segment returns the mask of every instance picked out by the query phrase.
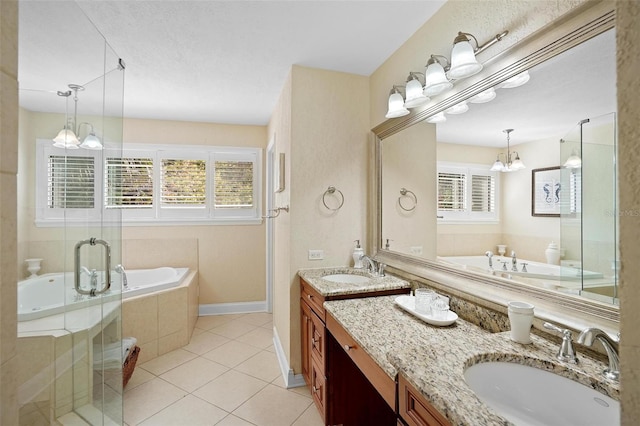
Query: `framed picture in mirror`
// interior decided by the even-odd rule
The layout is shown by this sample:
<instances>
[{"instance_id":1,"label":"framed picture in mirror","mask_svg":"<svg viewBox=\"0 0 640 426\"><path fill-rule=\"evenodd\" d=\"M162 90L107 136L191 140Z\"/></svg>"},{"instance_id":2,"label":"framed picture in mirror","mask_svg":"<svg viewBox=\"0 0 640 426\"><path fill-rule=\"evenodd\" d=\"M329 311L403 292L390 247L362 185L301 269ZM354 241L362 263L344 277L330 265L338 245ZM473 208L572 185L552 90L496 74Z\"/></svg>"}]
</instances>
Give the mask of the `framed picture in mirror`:
<instances>
[{"instance_id":1,"label":"framed picture in mirror","mask_svg":"<svg viewBox=\"0 0 640 426\"><path fill-rule=\"evenodd\" d=\"M532 216L541 217L560 217L561 209L561 205L563 198L568 192L562 187L560 166L553 167L541 168L532 170L532 201L531 205L532 211Z\"/></svg>"}]
</instances>

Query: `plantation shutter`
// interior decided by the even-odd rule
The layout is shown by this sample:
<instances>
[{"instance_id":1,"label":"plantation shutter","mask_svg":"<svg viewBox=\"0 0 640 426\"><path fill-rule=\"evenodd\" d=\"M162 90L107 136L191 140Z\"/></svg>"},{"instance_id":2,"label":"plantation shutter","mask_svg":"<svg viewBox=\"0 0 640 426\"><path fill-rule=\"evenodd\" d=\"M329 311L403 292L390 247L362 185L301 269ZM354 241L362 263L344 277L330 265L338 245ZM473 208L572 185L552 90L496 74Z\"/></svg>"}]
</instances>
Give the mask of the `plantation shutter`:
<instances>
[{"instance_id":1,"label":"plantation shutter","mask_svg":"<svg viewBox=\"0 0 640 426\"><path fill-rule=\"evenodd\" d=\"M471 210L474 212L495 212L495 180L492 176L484 175L478 175L472 174L471 179L472 184L471 193Z\"/></svg>"},{"instance_id":2,"label":"plantation shutter","mask_svg":"<svg viewBox=\"0 0 640 426\"><path fill-rule=\"evenodd\" d=\"M214 166L215 170L214 185L214 208L254 208L254 161L216 160Z\"/></svg>"},{"instance_id":3,"label":"plantation shutter","mask_svg":"<svg viewBox=\"0 0 640 426\"><path fill-rule=\"evenodd\" d=\"M135 209L153 209L153 158L107 158L106 165L105 194L105 207L110 208Z\"/></svg>"},{"instance_id":4,"label":"plantation shutter","mask_svg":"<svg viewBox=\"0 0 640 426\"><path fill-rule=\"evenodd\" d=\"M90 209L94 208L95 202L95 158L87 156L48 155L47 180L47 207L51 209Z\"/></svg>"},{"instance_id":5,"label":"plantation shutter","mask_svg":"<svg viewBox=\"0 0 640 426\"><path fill-rule=\"evenodd\" d=\"M569 204L569 213L573 214L581 212L582 204L581 196L582 192L581 170L573 170L569 176Z\"/></svg>"},{"instance_id":6,"label":"plantation shutter","mask_svg":"<svg viewBox=\"0 0 640 426\"><path fill-rule=\"evenodd\" d=\"M205 207L206 203L206 160L188 159L172 159L164 158L161 162L161 193L160 202L162 207Z\"/></svg>"},{"instance_id":7,"label":"plantation shutter","mask_svg":"<svg viewBox=\"0 0 640 426\"><path fill-rule=\"evenodd\" d=\"M460 173L438 172L438 210L451 211L464 211L465 207L465 195L466 175Z\"/></svg>"}]
</instances>

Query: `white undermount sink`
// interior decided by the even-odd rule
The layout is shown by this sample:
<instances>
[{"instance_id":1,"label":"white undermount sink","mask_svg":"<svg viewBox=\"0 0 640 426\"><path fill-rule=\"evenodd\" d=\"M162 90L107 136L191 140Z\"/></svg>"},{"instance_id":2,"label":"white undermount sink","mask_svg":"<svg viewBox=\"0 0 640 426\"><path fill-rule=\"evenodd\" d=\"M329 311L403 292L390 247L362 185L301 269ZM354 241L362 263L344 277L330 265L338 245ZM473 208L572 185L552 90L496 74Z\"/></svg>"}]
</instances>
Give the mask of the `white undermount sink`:
<instances>
[{"instance_id":1,"label":"white undermount sink","mask_svg":"<svg viewBox=\"0 0 640 426\"><path fill-rule=\"evenodd\" d=\"M322 279L333 282L340 283L359 284L363 284L369 282L369 278L360 275L346 274L334 274L330 275L322 276Z\"/></svg>"},{"instance_id":2,"label":"white undermount sink","mask_svg":"<svg viewBox=\"0 0 640 426\"><path fill-rule=\"evenodd\" d=\"M517 425L561 425L565 426L608 425L620 425L620 409L619 402L599 392L572 380L547 371L524 365L506 362L487 362L476 364L467 368L464 373L465 380L481 401L503 417Z\"/></svg>"}]
</instances>

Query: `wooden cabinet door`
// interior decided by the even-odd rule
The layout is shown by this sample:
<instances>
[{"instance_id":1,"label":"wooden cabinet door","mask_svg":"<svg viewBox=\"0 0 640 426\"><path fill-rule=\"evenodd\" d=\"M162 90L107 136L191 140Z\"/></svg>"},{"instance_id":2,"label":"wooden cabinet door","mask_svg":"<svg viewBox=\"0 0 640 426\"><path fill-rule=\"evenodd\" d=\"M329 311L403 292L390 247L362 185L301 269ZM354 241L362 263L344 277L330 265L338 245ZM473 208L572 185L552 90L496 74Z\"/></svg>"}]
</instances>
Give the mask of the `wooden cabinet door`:
<instances>
[{"instance_id":1,"label":"wooden cabinet door","mask_svg":"<svg viewBox=\"0 0 640 426\"><path fill-rule=\"evenodd\" d=\"M398 381L398 413L402 420L410 426L451 426L447 419L428 402L423 397L401 374Z\"/></svg>"},{"instance_id":2,"label":"wooden cabinet door","mask_svg":"<svg viewBox=\"0 0 640 426\"><path fill-rule=\"evenodd\" d=\"M302 374L307 385L311 386L311 331L313 326L312 319L312 313L308 305L302 300L300 301L301 310L301 348Z\"/></svg>"},{"instance_id":3,"label":"wooden cabinet door","mask_svg":"<svg viewBox=\"0 0 640 426\"><path fill-rule=\"evenodd\" d=\"M313 399L323 419L326 419L326 399L327 397L326 380L324 373L324 368L321 368L317 363L315 359L312 359L311 364L311 391Z\"/></svg>"},{"instance_id":4,"label":"wooden cabinet door","mask_svg":"<svg viewBox=\"0 0 640 426\"><path fill-rule=\"evenodd\" d=\"M326 330L325 325L315 313L311 311L310 320L311 327L309 332L311 341L310 350L312 358L316 360L323 373L325 368L325 344Z\"/></svg>"}]
</instances>

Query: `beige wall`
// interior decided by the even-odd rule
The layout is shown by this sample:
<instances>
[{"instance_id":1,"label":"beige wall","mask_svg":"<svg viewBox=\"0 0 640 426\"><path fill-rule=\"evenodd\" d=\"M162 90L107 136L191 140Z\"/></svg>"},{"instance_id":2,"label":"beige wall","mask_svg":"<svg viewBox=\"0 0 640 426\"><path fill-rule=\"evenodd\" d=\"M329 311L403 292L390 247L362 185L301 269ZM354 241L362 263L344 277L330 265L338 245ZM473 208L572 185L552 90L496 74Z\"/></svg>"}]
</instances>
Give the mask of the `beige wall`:
<instances>
[{"instance_id":1,"label":"beige wall","mask_svg":"<svg viewBox=\"0 0 640 426\"><path fill-rule=\"evenodd\" d=\"M143 267L160 266L157 260L157 250L175 251L175 259L181 258L181 245L170 242L182 239L196 239L198 243L198 262L200 289L200 305L208 304L265 301L266 297L265 270L265 227L260 225L137 226L124 226L122 230L122 240L150 240L158 242L147 250L130 251L121 259L124 266L131 269ZM64 120L60 114L37 113L21 110L20 167L18 178L20 219L19 224L19 258L40 257L44 259L42 273L53 272L68 268L72 259L70 254L60 259L61 241L66 240L73 244L75 229L36 227L34 223L35 215L35 142L37 138L49 138L59 130ZM233 146L266 148L266 126L243 126L156 120L124 119L123 143L160 144ZM85 235L86 229L78 228L79 237ZM19 272L23 278L26 271L23 267ZM71 251L68 244L65 253ZM176 264L168 266L186 266Z\"/></svg>"},{"instance_id":2,"label":"beige wall","mask_svg":"<svg viewBox=\"0 0 640 426\"><path fill-rule=\"evenodd\" d=\"M17 372L18 360L16 348L17 332L16 326L17 312L16 306L17 254L17 230L16 190L18 123L18 87L17 76L18 62L17 49L18 31L17 27L18 13L18 1L4 0L0 2L0 184L0 357L0 424L16 425L18 420L17 399Z\"/></svg>"},{"instance_id":3,"label":"beige wall","mask_svg":"<svg viewBox=\"0 0 640 426\"><path fill-rule=\"evenodd\" d=\"M291 211L275 220L276 224L276 279L274 295L274 324L287 359L295 373L300 373L299 286L296 273L300 268L346 265L350 263L354 239L366 240L367 173L369 124L365 106L368 102L368 81L366 77L294 66L269 125L269 134L275 134L278 152L287 152L287 190L276 198L276 204L290 203ZM332 213L322 205L322 195L329 186L334 186L344 194L344 207ZM308 261L307 254L308 249L320 249L324 251L324 261Z\"/></svg>"}]
</instances>

